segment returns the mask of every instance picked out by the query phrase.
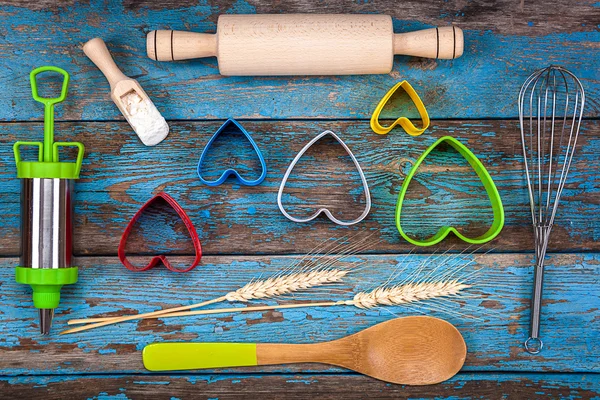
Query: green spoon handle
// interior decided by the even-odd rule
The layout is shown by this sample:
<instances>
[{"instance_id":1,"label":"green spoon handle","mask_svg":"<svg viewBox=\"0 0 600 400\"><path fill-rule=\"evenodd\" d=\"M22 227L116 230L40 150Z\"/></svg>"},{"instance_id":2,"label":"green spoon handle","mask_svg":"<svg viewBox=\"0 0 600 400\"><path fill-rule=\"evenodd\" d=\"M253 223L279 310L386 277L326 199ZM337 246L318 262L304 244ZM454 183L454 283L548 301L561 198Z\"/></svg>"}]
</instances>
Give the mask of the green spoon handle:
<instances>
[{"instance_id":1,"label":"green spoon handle","mask_svg":"<svg viewBox=\"0 0 600 400\"><path fill-rule=\"evenodd\" d=\"M257 366L256 344L252 343L154 343L147 346L143 349L143 361L145 368L151 371L166 371L232 367L253 366Z\"/></svg>"}]
</instances>

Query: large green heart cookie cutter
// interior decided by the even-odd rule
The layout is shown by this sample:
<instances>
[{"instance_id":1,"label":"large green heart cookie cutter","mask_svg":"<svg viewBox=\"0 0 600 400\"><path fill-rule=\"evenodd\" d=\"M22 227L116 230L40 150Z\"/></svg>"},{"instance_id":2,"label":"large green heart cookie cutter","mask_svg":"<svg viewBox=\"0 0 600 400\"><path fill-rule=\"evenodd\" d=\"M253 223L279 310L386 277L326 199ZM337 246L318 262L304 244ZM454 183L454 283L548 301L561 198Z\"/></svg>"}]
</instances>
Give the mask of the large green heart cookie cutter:
<instances>
[{"instance_id":1,"label":"large green heart cookie cutter","mask_svg":"<svg viewBox=\"0 0 600 400\"><path fill-rule=\"evenodd\" d=\"M504 210L499 193L490 175L483 165L479 160L468 148L455 138L448 136L440 138L433 144L421 155L412 168L404 181L398 198L395 217L397 229L404 239L413 244L419 246L430 246L438 243L448 236L452 232L459 238L467 243L476 244L482 244L488 242L497 236L504 226ZM451 226L442 226L435 235L425 240L420 241L410 237L403 231L400 221L403 202L409 185L418 168L428 155L439 145L444 142L447 143L460 153L468 162L475 171L480 179L489 197L493 211L493 222L490 228L482 235L475 238L470 238L463 235L455 228Z\"/></svg>"}]
</instances>

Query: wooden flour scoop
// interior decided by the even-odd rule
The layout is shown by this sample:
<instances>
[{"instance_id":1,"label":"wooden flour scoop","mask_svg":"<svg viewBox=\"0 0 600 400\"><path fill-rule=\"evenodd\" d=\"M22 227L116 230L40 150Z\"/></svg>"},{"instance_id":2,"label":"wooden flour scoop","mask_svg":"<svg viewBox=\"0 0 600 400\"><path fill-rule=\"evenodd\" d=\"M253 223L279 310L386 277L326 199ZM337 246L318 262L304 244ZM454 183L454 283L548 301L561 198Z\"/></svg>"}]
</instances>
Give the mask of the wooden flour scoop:
<instances>
[{"instance_id":1,"label":"wooden flour scoop","mask_svg":"<svg viewBox=\"0 0 600 400\"><path fill-rule=\"evenodd\" d=\"M156 343L146 346L143 351L144 366L150 371L165 371L281 364L312 362L330 364L350 369L381 380L397 384L418 385L434 384L447 380L456 374L464 363L466 355L466 345L459 331L451 324L440 319L423 316L414 316L394 319L374 326L349 336L334 341L312 344L264 344L242 343Z\"/></svg>"},{"instance_id":2,"label":"wooden flour scoop","mask_svg":"<svg viewBox=\"0 0 600 400\"><path fill-rule=\"evenodd\" d=\"M86 55L100 70L104 74L110 85L111 93L111 98L143 143L147 146L155 146L167 137L169 131L169 127L165 120L137 81L124 75L115 63L104 41L100 38L94 38L83 45L83 50Z\"/></svg>"}]
</instances>

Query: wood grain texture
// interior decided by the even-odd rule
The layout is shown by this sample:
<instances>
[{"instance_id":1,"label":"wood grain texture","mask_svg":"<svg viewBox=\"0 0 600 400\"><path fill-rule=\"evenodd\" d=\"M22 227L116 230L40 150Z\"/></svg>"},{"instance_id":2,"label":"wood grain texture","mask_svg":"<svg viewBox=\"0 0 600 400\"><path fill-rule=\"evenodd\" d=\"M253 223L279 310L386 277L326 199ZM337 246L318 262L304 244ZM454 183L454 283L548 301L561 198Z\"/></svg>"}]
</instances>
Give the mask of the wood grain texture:
<instances>
[{"instance_id":1,"label":"wood grain texture","mask_svg":"<svg viewBox=\"0 0 600 400\"><path fill-rule=\"evenodd\" d=\"M95 375L80 377L61 377L53 376L31 377L0 377L0 399L18 398L57 400L76 398L126 399L167 399L172 398L221 399L259 398L264 400L317 398L322 399L387 399L410 398L415 399L444 398L479 399L483 398L522 399L591 399L599 397L600 378L598 374L567 374L515 373L501 374L493 373L483 374L461 373L449 381L436 385L416 387L387 384L367 377L347 374L335 374L319 375L309 374L267 375L175 375L167 376L145 375Z\"/></svg>"},{"instance_id":2,"label":"wood grain texture","mask_svg":"<svg viewBox=\"0 0 600 400\"><path fill-rule=\"evenodd\" d=\"M429 385L446 381L455 375L463 366L467 350L464 340L456 328L446 321L428 316L411 316L413 317L396 318L373 326L348 336L332 341L307 344L257 344L256 349L257 365L267 365L297 363L301 362L322 363L339 366L390 383L413 385Z\"/></svg>"},{"instance_id":3,"label":"wood grain texture","mask_svg":"<svg viewBox=\"0 0 600 400\"><path fill-rule=\"evenodd\" d=\"M599 115L600 81L598 68L588 68L596 63L599 39L596 1L563 4L555 0L527 5L524 10L508 1L482 5L460 2L408 2L400 6L394 1L353 4L335 2L331 5L312 5L307 2L270 2L260 3L225 0L213 3L144 2L94 1L87 4L61 7L59 12L54 4L44 11L29 2L5 2L0 18L0 67L4 72L0 82L12 95L0 97L0 121L40 121L43 114L40 108L30 106L31 93L27 76L32 69L41 65L55 65L65 68L72 76L68 101L57 109L57 120L122 120L122 116L109 99L109 88L101 73L83 54L80 46L93 37L103 37L122 71L139 82L166 119L283 118L353 118L368 119L377 102L389 88L402 79L408 79L424 100L432 118L516 118L518 89L530 73L551 63L563 65L573 71L582 81L590 100L585 113L590 117ZM395 32L405 32L455 23L465 30L465 54L457 60L435 61L397 56L391 74L364 77L274 78L220 77L215 59L166 64L151 61L146 57L145 34L154 29L190 30L200 32L214 32L218 13L299 12L375 12L393 15ZM548 14L557 16L549 20Z\"/></svg>"},{"instance_id":4,"label":"wood grain texture","mask_svg":"<svg viewBox=\"0 0 600 400\"><path fill-rule=\"evenodd\" d=\"M598 4L596 0L519 2L504 0L487 2L396 0L345 2L340 1L274 0L122 0L48 1L0 0L0 86L5 94L0 97L0 185L0 398L127 398L142 399L187 398L318 399L399 398L599 398L600 266L599 182L600 90ZM143 370L140 353L145 344L157 341L262 341L307 343L340 338L392 317L417 312L399 307L367 311L335 307L135 322L70 336L56 336L70 318L140 313L215 297L246 283L250 278L276 271L292 262L287 254L304 254L329 237L383 238L350 261L367 266L344 285L277 302L343 297L386 280L411 247L401 240L393 224L393 211L402 180L413 162L437 137L447 134L463 139L489 169L503 197L507 220L503 233L474 257L485 295L468 299L453 312L427 312L454 323L466 339L468 355L464 371L448 382L427 387L389 385L333 367L310 364L210 371L204 374L154 375ZM216 59L164 64L146 58L145 35L154 28L214 32L219 13L371 13L392 15L396 33L454 24L465 30L465 55L454 61L437 61L396 56L391 74L373 76L226 78L219 75ZM11 148L16 140L41 140L43 107L31 99L28 72L44 64L65 68L72 76L68 99L57 108L57 140L83 141L87 149L82 179L77 184L75 235L76 262L82 266L80 283L65 289L51 337L40 337L29 291L12 280L18 247L18 185ZM525 353L521 344L527 334L533 270L532 238L520 162L516 103L519 86L534 69L550 64L564 65L580 77L588 95L582 142L552 236L550 253L545 281L542 335L547 347L538 357ZM345 230L323 220L302 226L287 221L275 207L276 191L286 166L305 142L327 128L341 133L367 172L375 206L365 222ZM160 267L143 275L127 272L114 256L121 232L138 207L159 190L167 190L191 214L207 255L195 271L180 276ZM261 187L252 189L229 183L214 189L201 185L194 171L201 149L225 118L241 118L268 159L269 175ZM85 56L80 46L93 37L103 37L123 73L137 79L172 126L173 133L158 148L148 149L141 144L110 99L109 86L101 72ZM436 168L435 163L452 160L436 155L414 188L413 223L428 225L453 217L476 227L487 219L472 178L458 163ZM433 128L416 140L397 130L382 138L369 131L368 120L377 102L392 85L405 78L414 86L428 108ZM142 233L130 241L131 255L158 251L186 255L172 260L188 263L192 250L179 228L162 213L150 214L144 226L165 225L156 236ZM383 118L417 117L417 112L399 95L384 109ZM324 150L332 165L323 171L339 181L353 177L346 168L338 168L335 150ZM351 187L351 196L335 197L330 189L317 191L345 209L347 199L358 200L360 192ZM302 191L319 180L315 173L288 189ZM445 240L436 251L464 248L455 240ZM453 196L468 202L467 213L456 207ZM302 204L309 195L300 193L288 199ZM228 161L247 164L250 160L245 155Z\"/></svg>"},{"instance_id":5,"label":"wood grain texture","mask_svg":"<svg viewBox=\"0 0 600 400\"><path fill-rule=\"evenodd\" d=\"M470 147L488 169L498 187L506 213L506 224L502 233L487 247L505 251L533 251L533 240L522 163L517 121L438 122L422 136L415 140L398 129L385 136L376 135L368 128L368 122L241 122L257 143L267 161L269 171L266 179L259 187L243 187L230 180L217 188L202 185L196 174L196 164L203 147L221 122L172 123L169 138L154 148L144 147L126 123L59 123L55 133L60 140L79 140L87 146L81 178L76 184L74 248L76 254L114 255L123 230L138 208L155 193L164 190L173 196L189 214L199 234L205 254L296 254L309 251L323 238L346 236L364 237L374 232L383 241L369 251L392 252L415 250L401 238L394 224L394 211L402 182L411 165L427 147L442 135L453 135ZM322 217L308 224L298 224L287 220L276 206L276 194L284 172L295 155L310 139L327 128L341 133L341 137L356 155L366 174L372 194L373 208L365 221L352 227L338 227ZM407 227L423 226L433 232L444 222L486 228L490 222L489 204L477 177L461 164L450 164L442 152L414 180L414 200L405 204L404 214L408 218ZM600 125L599 121L585 121L578 149L551 238L550 251L600 250L599 201L600 177L595 171L599 171ZM284 200L295 207L328 196L331 191L340 194L326 199L350 210L362 211L361 188L350 161L335 163L327 159L344 153L340 146L325 144L316 150L327 152L325 157L319 156L322 182L313 176L298 183L299 189L290 188ZM19 183L15 176L14 161L11 152L0 153L0 179L5 195L0 198L0 212L6 217L1 221L0 252L4 255L18 255L19 203ZM32 140L41 134L41 125L19 123L5 126L6 134L0 136L0 144L7 149L15 140ZM160 230L176 254L194 254L192 244L169 229ZM438 249L464 248L465 244L454 238L447 238ZM149 253L148 242L141 236L133 244L138 253ZM244 163L250 163L251 152L239 152ZM332 185L328 175L352 186Z\"/></svg>"},{"instance_id":6,"label":"wood grain texture","mask_svg":"<svg viewBox=\"0 0 600 400\"><path fill-rule=\"evenodd\" d=\"M484 31L490 29L497 33L505 35L526 35L547 34L567 32L591 31L598 21L592 9L597 2L590 0L567 3L557 0L546 0L533 3L518 3L508 0L500 0L484 3L477 2L471 3L458 0L424 2L417 0L405 0L399 5L395 0L379 0L375 2L348 2L338 1L316 2L305 0L288 0L284 2L277 0L216 0L209 2L205 0L166 0L158 2L151 0L123 0L122 9L129 13L140 13L148 10L179 15L179 10L188 10L194 7L204 12L195 15L215 25L218 17L222 13L353 13L375 13L388 14L399 20L417 20L430 25L437 25L441 20L448 24L454 22L467 24L474 29ZM56 0L40 0L33 2L26 0L1 0L0 5L21 8L36 11L57 11L71 8L76 5L84 10L88 7L98 7L98 2L92 1ZM182 22L190 24L195 23L187 19Z\"/></svg>"},{"instance_id":7,"label":"wood grain texture","mask_svg":"<svg viewBox=\"0 0 600 400\"><path fill-rule=\"evenodd\" d=\"M146 41L147 55L152 60L169 62L208 57L217 57L220 74L227 76L275 76L385 74L391 73L394 55L400 55L439 59L455 59L463 54L464 43L462 30L454 26L434 28L394 35L391 17L386 15L359 14L237 14L220 16L215 34L162 30L149 32Z\"/></svg>"},{"instance_id":8,"label":"wood grain texture","mask_svg":"<svg viewBox=\"0 0 600 400\"><path fill-rule=\"evenodd\" d=\"M465 298L457 304L433 310L422 307L387 307L365 310L346 306L232 314L136 321L91 330L76 334L59 336L58 332L67 327L66 321L73 318L111 316L152 311L163 308L195 303L221 296L260 276L264 278L289 266L295 259L288 256L268 257L246 256L206 256L198 268L188 274L177 274L160 267L145 273L128 272L115 258L84 257L76 259L74 264L82 266L78 284L63 288L61 305L55 315L52 336L39 336L36 311L32 308L29 290L13 281L13 268L17 259L4 258L0 266L0 298L2 323L0 327L0 375L43 374L143 373L141 351L146 344L165 341L309 343L338 339L395 316L416 315L423 312L446 320L456 326L467 344L468 350L464 371L530 371L533 364L537 370L550 371L600 372L598 357L600 350L597 334L600 330L600 254L552 254L547 261L542 328L545 349L539 356L532 356L524 351L522 344L527 335L533 274L532 256L523 254L482 254L465 257L474 262L465 269L466 274L479 270L474 281L482 293ZM349 275L343 284L324 287L275 300L253 301L254 305L304 301L341 300L350 298L357 292L371 289L385 281L397 270L397 262L409 268L398 276L399 281L428 256L371 255L348 257L343 265L363 265L361 270ZM307 365L260 367L245 370L254 372L317 371L340 371L336 368ZM237 302L230 306L245 307Z\"/></svg>"}]
</instances>

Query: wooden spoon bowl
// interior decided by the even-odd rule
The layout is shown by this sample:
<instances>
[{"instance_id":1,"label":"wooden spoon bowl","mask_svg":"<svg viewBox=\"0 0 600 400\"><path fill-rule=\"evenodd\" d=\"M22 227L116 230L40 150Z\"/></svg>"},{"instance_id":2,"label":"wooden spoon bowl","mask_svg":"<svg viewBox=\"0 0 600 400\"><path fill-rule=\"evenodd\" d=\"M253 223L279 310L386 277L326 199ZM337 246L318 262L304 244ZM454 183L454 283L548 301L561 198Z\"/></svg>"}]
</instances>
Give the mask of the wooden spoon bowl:
<instances>
[{"instance_id":1,"label":"wooden spoon bowl","mask_svg":"<svg viewBox=\"0 0 600 400\"><path fill-rule=\"evenodd\" d=\"M357 360L353 367L346 367L381 380L400 384L421 385L438 383L453 377L462 367L466 358L467 349L463 338L459 331L451 324L441 319L423 316L417 316L394 319L377 325L337 341L338 342L350 341L355 348L364 349L358 353L362 355Z\"/></svg>"}]
</instances>

